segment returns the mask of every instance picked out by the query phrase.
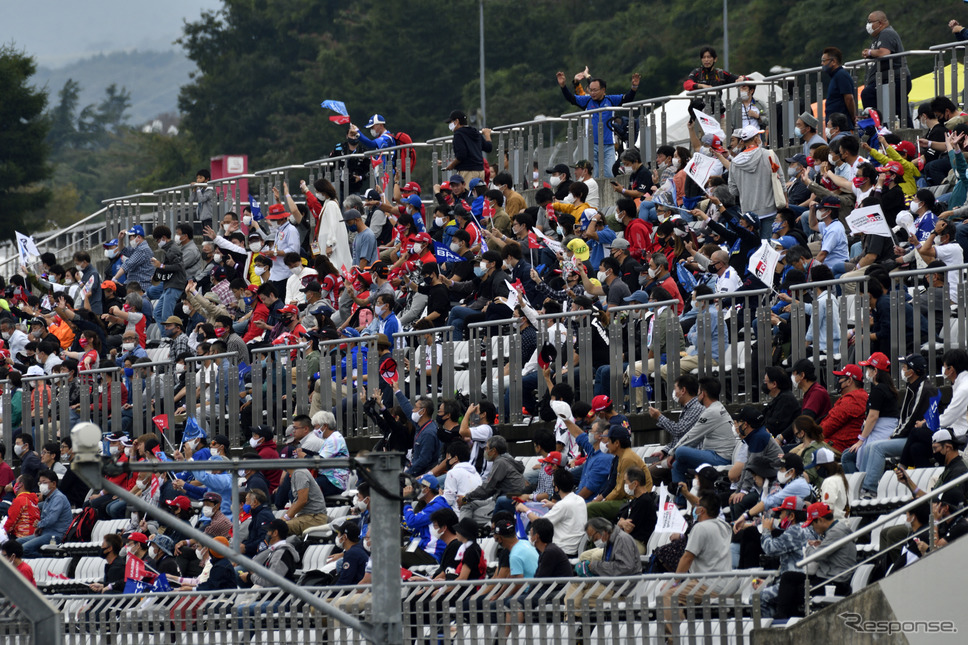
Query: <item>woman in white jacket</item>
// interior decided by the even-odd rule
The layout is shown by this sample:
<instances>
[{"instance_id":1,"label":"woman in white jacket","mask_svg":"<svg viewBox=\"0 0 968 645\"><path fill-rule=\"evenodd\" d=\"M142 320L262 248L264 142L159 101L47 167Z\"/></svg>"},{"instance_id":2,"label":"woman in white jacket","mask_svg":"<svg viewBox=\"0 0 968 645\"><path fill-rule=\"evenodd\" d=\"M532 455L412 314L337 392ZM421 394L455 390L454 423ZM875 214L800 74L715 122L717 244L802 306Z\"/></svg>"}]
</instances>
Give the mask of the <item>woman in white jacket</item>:
<instances>
[{"instance_id":1,"label":"woman in white jacket","mask_svg":"<svg viewBox=\"0 0 968 645\"><path fill-rule=\"evenodd\" d=\"M352 266L352 257L347 229L342 219L342 213L338 202L337 191L330 181L321 177L313 184L318 196L303 181L300 185L306 197L306 203L316 220L313 238L318 247L313 252L327 255L335 267L341 270L344 266L348 271Z\"/></svg>"}]
</instances>

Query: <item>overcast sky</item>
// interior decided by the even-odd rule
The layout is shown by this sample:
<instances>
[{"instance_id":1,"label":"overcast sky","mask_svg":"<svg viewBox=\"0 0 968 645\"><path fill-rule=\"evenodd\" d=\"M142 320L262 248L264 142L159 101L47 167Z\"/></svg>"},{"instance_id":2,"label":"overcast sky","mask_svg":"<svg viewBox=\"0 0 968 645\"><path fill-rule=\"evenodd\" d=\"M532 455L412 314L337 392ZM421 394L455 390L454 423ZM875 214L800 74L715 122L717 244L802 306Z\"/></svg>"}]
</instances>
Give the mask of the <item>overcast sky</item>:
<instances>
[{"instance_id":1,"label":"overcast sky","mask_svg":"<svg viewBox=\"0 0 968 645\"><path fill-rule=\"evenodd\" d=\"M221 0L84 0L33 0L29 2L14 0L0 0L0 43L14 44L36 58L39 66L58 67L95 54L123 50L165 50L177 48L172 43L180 36L184 19L193 21L204 11L221 7Z\"/></svg>"}]
</instances>

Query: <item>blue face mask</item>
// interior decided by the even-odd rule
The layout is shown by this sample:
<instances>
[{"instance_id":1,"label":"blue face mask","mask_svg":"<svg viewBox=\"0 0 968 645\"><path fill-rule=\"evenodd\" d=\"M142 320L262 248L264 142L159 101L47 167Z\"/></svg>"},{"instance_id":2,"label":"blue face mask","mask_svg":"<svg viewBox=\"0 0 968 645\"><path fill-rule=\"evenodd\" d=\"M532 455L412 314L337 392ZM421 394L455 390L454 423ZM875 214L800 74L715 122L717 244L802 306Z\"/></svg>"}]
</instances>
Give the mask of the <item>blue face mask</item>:
<instances>
[{"instance_id":1,"label":"blue face mask","mask_svg":"<svg viewBox=\"0 0 968 645\"><path fill-rule=\"evenodd\" d=\"M249 504L244 504L242 507L242 511L247 514L251 513L251 505Z\"/></svg>"},{"instance_id":2,"label":"blue face mask","mask_svg":"<svg viewBox=\"0 0 968 645\"><path fill-rule=\"evenodd\" d=\"M250 305L252 303L253 299L250 297L244 297L243 300L246 305Z\"/></svg>"},{"instance_id":3,"label":"blue face mask","mask_svg":"<svg viewBox=\"0 0 968 645\"><path fill-rule=\"evenodd\" d=\"M803 133L799 127L795 127L794 131L795 137L799 138L803 138Z\"/></svg>"},{"instance_id":4,"label":"blue face mask","mask_svg":"<svg viewBox=\"0 0 968 645\"><path fill-rule=\"evenodd\" d=\"M482 269L479 265L473 269L475 276L480 277L484 275L485 271L486 270Z\"/></svg>"},{"instance_id":5,"label":"blue face mask","mask_svg":"<svg viewBox=\"0 0 968 645\"><path fill-rule=\"evenodd\" d=\"M126 377L131 378L133 375L133 368L124 368L124 373Z\"/></svg>"},{"instance_id":6,"label":"blue face mask","mask_svg":"<svg viewBox=\"0 0 968 645\"><path fill-rule=\"evenodd\" d=\"M698 514L698 509L699 508L695 507L692 510L692 517L694 522L698 522L699 521Z\"/></svg>"},{"instance_id":7,"label":"blue face mask","mask_svg":"<svg viewBox=\"0 0 968 645\"><path fill-rule=\"evenodd\" d=\"M779 233L782 228L782 224L778 223L774 223L772 226L772 232L775 233Z\"/></svg>"}]
</instances>

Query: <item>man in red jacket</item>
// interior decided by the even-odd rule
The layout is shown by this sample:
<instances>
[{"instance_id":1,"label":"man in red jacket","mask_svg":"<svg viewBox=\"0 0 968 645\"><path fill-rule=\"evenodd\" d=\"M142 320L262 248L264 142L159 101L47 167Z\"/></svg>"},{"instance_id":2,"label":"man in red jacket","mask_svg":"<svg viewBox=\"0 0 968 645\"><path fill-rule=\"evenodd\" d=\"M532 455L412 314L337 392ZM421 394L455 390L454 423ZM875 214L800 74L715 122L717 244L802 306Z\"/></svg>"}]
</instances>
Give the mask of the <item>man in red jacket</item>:
<instances>
[{"instance_id":1,"label":"man in red jacket","mask_svg":"<svg viewBox=\"0 0 968 645\"><path fill-rule=\"evenodd\" d=\"M855 443L860 433L866 414L868 394L863 387L863 375L860 367L849 363L843 370L832 372L837 377L841 394L825 418L820 421L824 438L831 443L835 450L841 453Z\"/></svg>"},{"instance_id":2,"label":"man in red jacket","mask_svg":"<svg viewBox=\"0 0 968 645\"><path fill-rule=\"evenodd\" d=\"M629 245L628 254L635 259L641 261L649 254L654 251L652 239L652 225L637 216L637 212L634 200L623 198L616 201L616 220L624 226L624 239ZM632 291L638 289L637 285Z\"/></svg>"},{"instance_id":3,"label":"man in red jacket","mask_svg":"<svg viewBox=\"0 0 968 645\"><path fill-rule=\"evenodd\" d=\"M249 441L251 447L258 451L260 459L279 459L280 455L274 437L274 432L272 428L268 426L257 426L252 429L252 436ZM270 487L270 492L274 493L281 481L282 471L278 469L262 471Z\"/></svg>"}]
</instances>

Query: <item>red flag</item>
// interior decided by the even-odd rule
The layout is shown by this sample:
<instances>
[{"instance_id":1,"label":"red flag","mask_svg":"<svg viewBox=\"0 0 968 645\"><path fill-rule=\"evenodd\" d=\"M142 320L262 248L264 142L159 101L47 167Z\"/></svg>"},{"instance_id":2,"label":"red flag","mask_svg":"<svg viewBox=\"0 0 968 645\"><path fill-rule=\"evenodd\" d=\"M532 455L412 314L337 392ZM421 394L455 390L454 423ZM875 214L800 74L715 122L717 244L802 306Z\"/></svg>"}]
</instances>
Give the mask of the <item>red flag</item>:
<instances>
[{"instance_id":1,"label":"red flag","mask_svg":"<svg viewBox=\"0 0 968 645\"><path fill-rule=\"evenodd\" d=\"M528 238L528 245L529 249L539 249L543 248L538 240L536 235L532 233L529 233Z\"/></svg>"},{"instance_id":2,"label":"red flag","mask_svg":"<svg viewBox=\"0 0 968 645\"><path fill-rule=\"evenodd\" d=\"M125 579L128 580L142 581L146 573L146 569L143 560L129 553L126 559L125 568Z\"/></svg>"},{"instance_id":3,"label":"red flag","mask_svg":"<svg viewBox=\"0 0 968 645\"><path fill-rule=\"evenodd\" d=\"M341 115L334 115L329 117L329 120L335 123L340 124L346 124L350 123L350 117Z\"/></svg>"},{"instance_id":4,"label":"red flag","mask_svg":"<svg viewBox=\"0 0 968 645\"><path fill-rule=\"evenodd\" d=\"M482 212L482 218L491 218L494 214L494 209L488 200L483 203Z\"/></svg>"},{"instance_id":5,"label":"red flag","mask_svg":"<svg viewBox=\"0 0 968 645\"><path fill-rule=\"evenodd\" d=\"M168 415L162 414L163 415L158 415L152 418L152 421L156 428L162 433L166 433L169 427Z\"/></svg>"}]
</instances>

